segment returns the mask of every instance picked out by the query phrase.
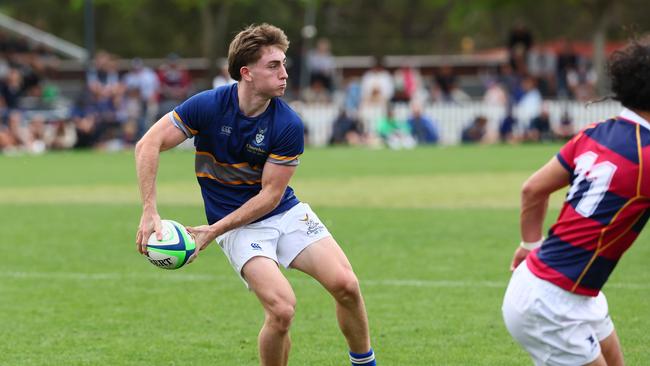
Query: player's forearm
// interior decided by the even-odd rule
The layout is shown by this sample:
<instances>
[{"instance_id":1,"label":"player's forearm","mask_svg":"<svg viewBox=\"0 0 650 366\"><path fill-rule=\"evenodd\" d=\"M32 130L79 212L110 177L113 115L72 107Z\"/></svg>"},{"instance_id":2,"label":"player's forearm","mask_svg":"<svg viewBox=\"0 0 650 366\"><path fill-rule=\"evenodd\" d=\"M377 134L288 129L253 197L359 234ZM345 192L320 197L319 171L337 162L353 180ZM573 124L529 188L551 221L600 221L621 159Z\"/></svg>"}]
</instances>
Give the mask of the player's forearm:
<instances>
[{"instance_id":1,"label":"player's forearm","mask_svg":"<svg viewBox=\"0 0 650 366\"><path fill-rule=\"evenodd\" d=\"M282 195L269 191L263 190L253 197L236 210L231 213L211 226L211 229L214 233L216 237L226 232L250 223L262 217L275 209L281 201Z\"/></svg>"},{"instance_id":2,"label":"player's forearm","mask_svg":"<svg viewBox=\"0 0 650 366\"><path fill-rule=\"evenodd\" d=\"M153 146L142 141L140 141L136 146L135 154L136 162L136 168L143 209L144 210L156 209L156 187L155 183L158 167L160 150Z\"/></svg>"},{"instance_id":3,"label":"player's forearm","mask_svg":"<svg viewBox=\"0 0 650 366\"><path fill-rule=\"evenodd\" d=\"M543 225L548 205L549 195L536 192L531 192L524 190L522 193L520 223L521 237L524 242L535 242L541 239L543 235Z\"/></svg>"}]
</instances>

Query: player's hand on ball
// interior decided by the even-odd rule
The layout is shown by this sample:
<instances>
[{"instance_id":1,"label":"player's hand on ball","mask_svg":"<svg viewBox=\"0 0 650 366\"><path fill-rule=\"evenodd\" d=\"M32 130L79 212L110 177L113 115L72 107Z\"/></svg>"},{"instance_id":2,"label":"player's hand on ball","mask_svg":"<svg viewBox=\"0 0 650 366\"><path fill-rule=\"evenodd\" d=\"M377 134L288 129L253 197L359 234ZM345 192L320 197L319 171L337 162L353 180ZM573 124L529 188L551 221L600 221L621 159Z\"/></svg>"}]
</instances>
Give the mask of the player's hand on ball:
<instances>
[{"instance_id":1,"label":"player's hand on ball","mask_svg":"<svg viewBox=\"0 0 650 366\"><path fill-rule=\"evenodd\" d=\"M196 249L192 256L189 258L188 262L190 263L194 261L198 255L200 251L204 250L216 237L216 236L209 225L203 225L195 227L185 227L194 239L196 244Z\"/></svg>"},{"instance_id":2,"label":"player's hand on ball","mask_svg":"<svg viewBox=\"0 0 650 366\"><path fill-rule=\"evenodd\" d=\"M147 244L148 240L152 233L156 232L156 237L158 240L162 240L162 228L161 219L158 213L154 211L155 212L143 212L138 229L136 236L136 247L138 251L142 254L147 255Z\"/></svg>"},{"instance_id":3,"label":"player's hand on ball","mask_svg":"<svg viewBox=\"0 0 650 366\"><path fill-rule=\"evenodd\" d=\"M526 259L527 256L530 252L531 251L521 247L518 247L515 251L514 253L512 262L510 267L510 271L514 271L519 265L522 261Z\"/></svg>"}]
</instances>

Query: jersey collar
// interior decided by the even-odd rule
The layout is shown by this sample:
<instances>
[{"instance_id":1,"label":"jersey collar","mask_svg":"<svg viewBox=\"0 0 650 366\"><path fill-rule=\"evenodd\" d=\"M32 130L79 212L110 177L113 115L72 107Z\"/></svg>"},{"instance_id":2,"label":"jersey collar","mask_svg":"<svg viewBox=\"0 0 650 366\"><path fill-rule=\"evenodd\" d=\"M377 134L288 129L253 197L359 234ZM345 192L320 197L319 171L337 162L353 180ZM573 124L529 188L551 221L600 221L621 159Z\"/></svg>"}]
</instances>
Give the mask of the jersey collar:
<instances>
[{"instance_id":1,"label":"jersey collar","mask_svg":"<svg viewBox=\"0 0 650 366\"><path fill-rule=\"evenodd\" d=\"M622 118L639 124L649 130L650 130L650 123L647 121L642 117L633 111L627 108L624 108L622 112L618 115Z\"/></svg>"}]
</instances>

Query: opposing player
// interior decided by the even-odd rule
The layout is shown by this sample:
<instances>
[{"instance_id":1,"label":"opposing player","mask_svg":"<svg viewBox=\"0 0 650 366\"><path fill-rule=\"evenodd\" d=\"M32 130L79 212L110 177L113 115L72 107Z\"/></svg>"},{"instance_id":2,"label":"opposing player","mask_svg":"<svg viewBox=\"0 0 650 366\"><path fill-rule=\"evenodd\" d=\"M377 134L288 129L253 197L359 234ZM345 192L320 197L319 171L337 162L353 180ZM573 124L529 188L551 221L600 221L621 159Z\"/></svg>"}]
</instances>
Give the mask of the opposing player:
<instances>
[{"instance_id":1,"label":"opposing player","mask_svg":"<svg viewBox=\"0 0 650 366\"><path fill-rule=\"evenodd\" d=\"M650 216L650 98L650 45L646 42L633 41L627 48L612 55L608 64L614 97L625 107L619 116L587 127L566 144L554 158L529 178L523 185L521 211L521 245L515 252L511 267L514 271L505 295L502 310L507 329L530 355L536 365L583 365L614 366L623 365L623 357L618 337L608 313L607 301L601 290L622 255L635 240ZM547 239L542 238L542 227L550 194L566 185L570 187L557 222L550 228Z\"/></svg>"},{"instance_id":2,"label":"opposing player","mask_svg":"<svg viewBox=\"0 0 650 366\"><path fill-rule=\"evenodd\" d=\"M375 365L375 357L370 344L367 316L358 281L346 256L320 220L307 204L300 202L288 184L299 163L299 157L303 152L303 125L297 114L278 97L283 95L287 85L285 55L289 42L282 29L266 24L245 28L231 42L228 55L229 73L238 83L197 94L187 100L153 125L136 147L136 164L143 205L143 211L136 239L137 249L146 254L146 241L153 231L160 235L161 220L157 211L155 182L160 153L177 145L187 138L193 138L196 149L195 170L202 192L208 225L189 228L196 240L197 249L203 250L215 239L240 277L258 298L265 311L265 322L259 334L260 365L287 365L290 346L289 330L295 311L296 299L291 286L278 267L295 268L315 278L328 290L335 300L339 326L348 343L352 365Z\"/></svg>"}]
</instances>

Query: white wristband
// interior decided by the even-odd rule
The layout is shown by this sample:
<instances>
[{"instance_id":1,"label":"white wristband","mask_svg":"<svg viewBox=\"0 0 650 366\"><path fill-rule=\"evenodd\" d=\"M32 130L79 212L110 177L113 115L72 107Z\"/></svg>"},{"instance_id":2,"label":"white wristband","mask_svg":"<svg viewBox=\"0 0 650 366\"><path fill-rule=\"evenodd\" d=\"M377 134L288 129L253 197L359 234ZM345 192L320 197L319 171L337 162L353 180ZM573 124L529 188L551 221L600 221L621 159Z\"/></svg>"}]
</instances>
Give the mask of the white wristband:
<instances>
[{"instance_id":1,"label":"white wristband","mask_svg":"<svg viewBox=\"0 0 650 366\"><path fill-rule=\"evenodd\" d=\"M527 250L533 250L541 246L545 239L543 236L541 239L535 242L529 242L521 241L519 246Z\"/></svg>"}]
</instances>

